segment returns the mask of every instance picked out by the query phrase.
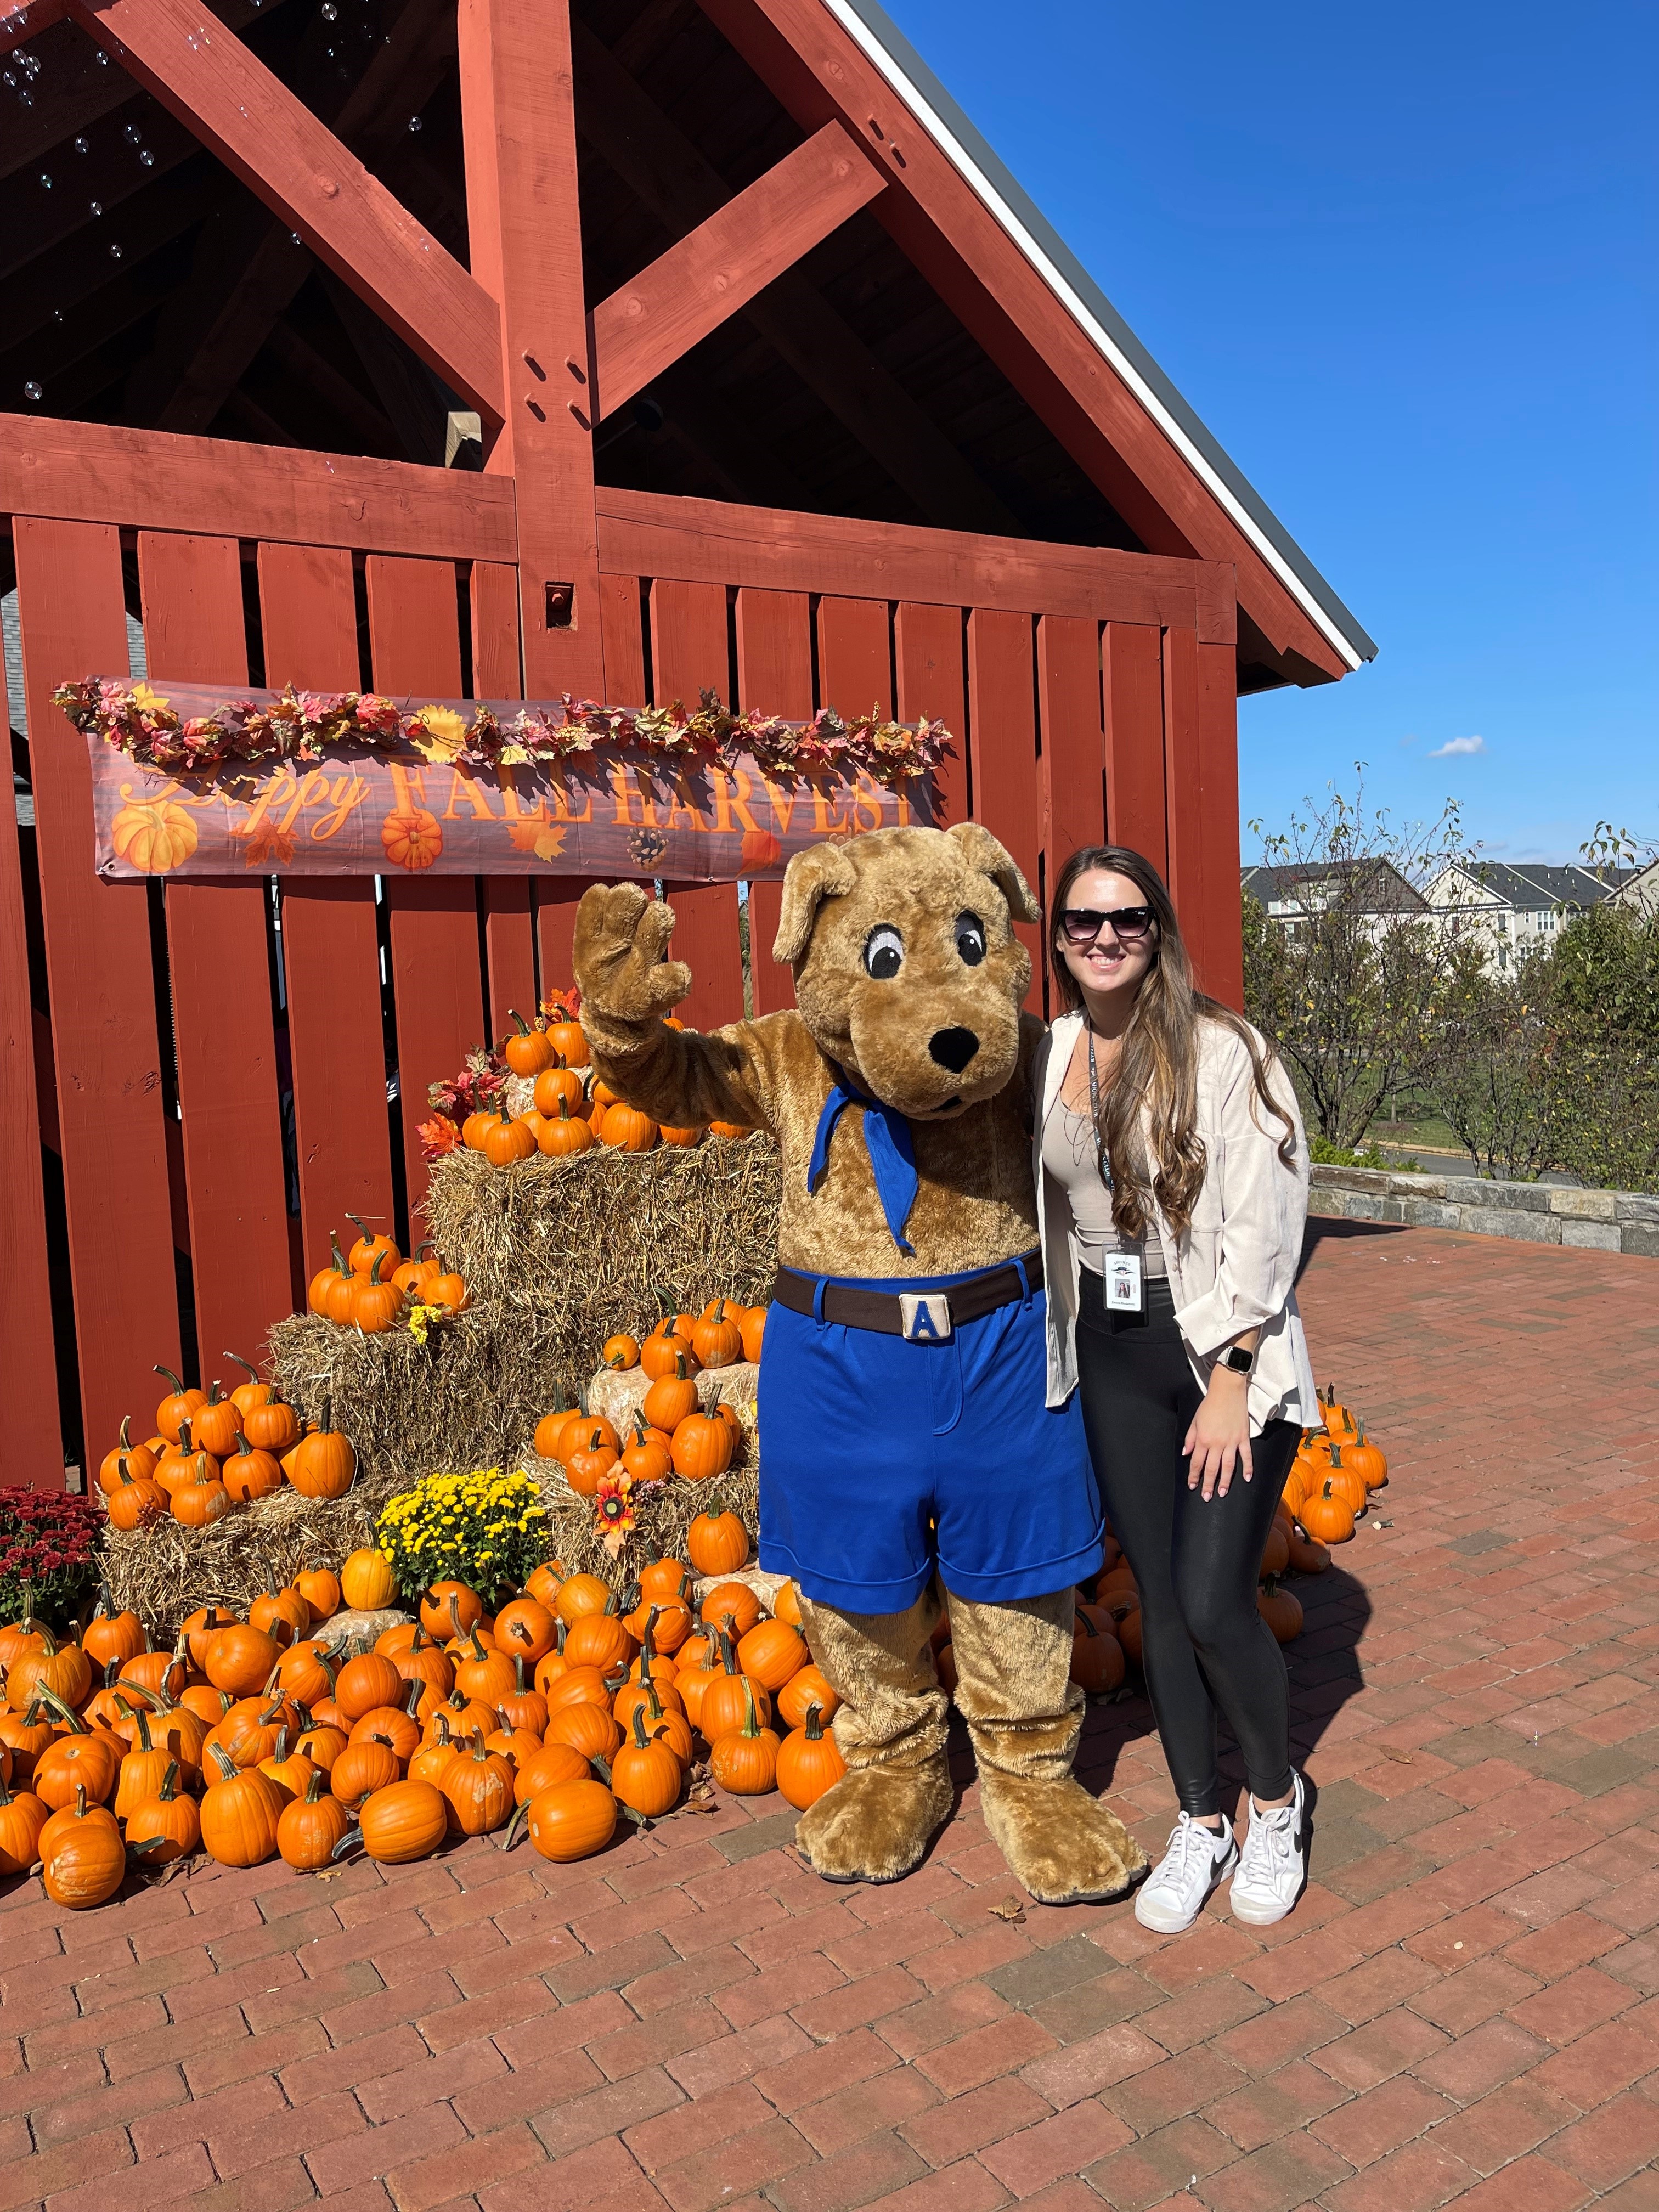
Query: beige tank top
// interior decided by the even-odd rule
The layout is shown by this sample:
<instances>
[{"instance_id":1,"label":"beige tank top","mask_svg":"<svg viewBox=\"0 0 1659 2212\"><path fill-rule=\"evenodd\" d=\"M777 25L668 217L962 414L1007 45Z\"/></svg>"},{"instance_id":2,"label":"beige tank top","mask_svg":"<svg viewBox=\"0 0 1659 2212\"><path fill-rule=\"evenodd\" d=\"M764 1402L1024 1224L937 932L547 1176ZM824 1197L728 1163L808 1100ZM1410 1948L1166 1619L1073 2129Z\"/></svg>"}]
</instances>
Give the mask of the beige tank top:
<instances>
[{"instance_id":1,"label":"beige tank top","mask_svg":"<svg viewBox=\"0 0 1659 2212\"><path fill-rule=\"evenodd\" d=\"M1139 1258L1146 1279L1164 1277L1166 1272L1160 1243L1156 1235L1133 1240L1121 1237L1112 1218L1111 1195L1100 1176L1096 1133L1089 1116L1074 1113L1057 1097L1045 1122L1042 1158L1045 1170L1063 1190L1071 1211L1071 1223L1083 1264L1096 1273L1102 1273L1104 1255L1127 1252Z\"/></svg>"}]
</instances>

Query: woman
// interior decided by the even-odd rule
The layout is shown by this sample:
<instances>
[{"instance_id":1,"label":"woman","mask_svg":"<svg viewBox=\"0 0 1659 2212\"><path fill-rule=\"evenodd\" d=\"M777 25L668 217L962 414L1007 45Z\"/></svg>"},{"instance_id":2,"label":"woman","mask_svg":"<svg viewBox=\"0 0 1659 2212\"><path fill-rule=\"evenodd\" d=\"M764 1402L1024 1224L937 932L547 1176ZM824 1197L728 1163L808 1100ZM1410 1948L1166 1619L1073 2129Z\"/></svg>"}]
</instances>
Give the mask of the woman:
<instances>
[{"instance_id":1,"label":"woman","mask_svg":"<svg viewBox=\"0 0 1659 2212\"><path fill-rule=\"evenodd\" d=\"M1060 872L1052 902L1052 971L1068 1010L1054 1022L1037 1065L1035 1148L1048 1312L1048 1403L1061 1404L1077 1387L1102 1499L1141 1594L1144 1669L1181 1809L1166 1854L1136 1895L1137 1918L1165 1934L1186 1929L1229 1872L1234 1917L1259 1926L1285 1917L1305 1884L1305 1794L1289 1758L1287 1671L1255 1602L1259 1563L1304 1421L1316 1419L1316 1390L1293 1293L1306 1211L1309 1154L1291 1085L1271 1050L1243 1019L1194 989L1174 908L1155 868L1125 848L1087 848ZM1242 1854L1218 1807L1215 1707L1224 1712L1246 1761L1251 1809Z\"/></svg>"}]
</instances>

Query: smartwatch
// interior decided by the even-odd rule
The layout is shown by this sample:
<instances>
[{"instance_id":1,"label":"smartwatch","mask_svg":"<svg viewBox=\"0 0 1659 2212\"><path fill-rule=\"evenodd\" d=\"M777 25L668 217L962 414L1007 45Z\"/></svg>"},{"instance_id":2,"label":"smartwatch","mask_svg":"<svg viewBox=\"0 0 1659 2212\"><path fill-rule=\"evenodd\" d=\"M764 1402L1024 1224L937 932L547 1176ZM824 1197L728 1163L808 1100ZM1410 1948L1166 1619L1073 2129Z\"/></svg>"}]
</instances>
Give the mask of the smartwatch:
<instances>
[{"instance_id":1,"label":"smartwatch","mask_svg":"<svg viewBox=\"0 0 1659 2212\"><path fill-rule=\"evenodd\" d=\"M1255 1354L1235 1344L1218 1357L1218 1364L1237 1373L1248 1376L1254 1369Z\"/></svg>"}]
</instances>

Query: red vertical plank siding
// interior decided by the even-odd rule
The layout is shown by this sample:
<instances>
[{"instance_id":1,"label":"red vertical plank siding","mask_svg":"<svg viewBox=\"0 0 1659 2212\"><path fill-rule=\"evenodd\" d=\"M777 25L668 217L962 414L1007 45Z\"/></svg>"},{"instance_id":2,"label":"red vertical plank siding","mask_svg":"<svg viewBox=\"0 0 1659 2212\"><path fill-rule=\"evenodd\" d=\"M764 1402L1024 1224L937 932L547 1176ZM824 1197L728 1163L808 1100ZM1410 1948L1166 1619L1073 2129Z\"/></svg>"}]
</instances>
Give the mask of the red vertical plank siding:
<instances>
[{"instance_id":1,"label":"red vertical plank siding","mask_svg":"<svg viewBox=\"0 0 1659 2212\"><path fill-rule=\"evenodd\" d=\"M1103 752L1099 657L1099 625L1094 618L1044 616L1038 622L1038 682L1042 741L1042 845L1046 860L1045 882L1051 888L1067 858L1079 848L1101 842L1103 825Z\"/></svg>"},{"instance_id":2,"label":"red vertical plank siding","mask_svg":"<svg viewBox=\"0 0 1659 2212\"><path fill-rule=\"evenodd\" d=\"M1164 874L1168 869L1164 782L1165 774L1161 634L1149 625L1108 623L1102 635L1106 772L1106 836L1111 843L1139 852Z\"/></svg>"},{"instance_id":3,"label":"red vertical plank siding","mask_svg":"<svg viewBox=\"0 0 1659 2212\"><path fill-rule=\"evenodd\" d=\"M416 1129L428 1115L428 1085L455 1072L485 1034L474 878L406 879L383 878L391 918L391 945L407 1192L411 1217L425 1194L427 1176ZM453 566L447 562L372 556L366 562L371 654L376 689L395 694L421 691L453 697L461 689L458 609ZM441 818L449 773L427 771L428 804Z\"/></svg>"},{"instance_id":4,"label":"red vertical plank siding","mask_svg":"<svg viewBox=\"0 0 1659 2212\"><path fill-rule=\"evenodd\" d=\"M1019 865L1034 894L1039 889L1039 817L1032 622L1027 614L975 609L969 619L968 656L975 817L999 838ZM1015 929L1032 955L1033 975L1026 1005L1040 1015L1043 1007L1043 967L1041 926L1021 923Z\"/></svg>"},{"instance_id":5,"label":"red vertical plank siding","mask_svg":"<svg viewBox=\"0 0 1659 2212\"><path fill-rule=\"evenodd\" d=\"M1244 1009L1240 895L1236 648L1229 644L1198 645L1198 771L1201 845L1201 928L1193 945L1198 982L1204 990L1241 1012Z\"/></svg>"},{"instance_id":6,"label":"red vertical plank siding","mask_svg":"<svg viewBox=\"0 0 1659 2212\"><path fill-rule=\"evenodd\" d=\"M738 705L791 718L806 719L813 713L810 599L806 593L744 588L737 596ZM793 976L788 967L771 957L781 914L781 883L776 880L753 881L750 889L750 953L752 1006L757 1016L793 1006Z\"/></svg>"},{"instance_id":7,"label":"red vertical plank siding","mask_svg":"<svg viewBox=\"0 0 1659 2212\"><path fill-rule=\"evenodd\" d=\"M9 796L0 793L0 1424L6 1434L11 1481L53 1491L63 1487L63 1437L55 1377L55 1346L41 1158L43 1140L58 1149L49 1032L41 1021L37 1065L36 1017L32 1006L16 813Z\"/></svg>"},{"instance_id":8,"label":"red vertical plank siding","mask_svg":"<svg viewBox=\"0 0 1659 2212\"><path fill-rule=\"evenodd\" d=\"M940 827L968 818L970 811L969 748L967 725L963 616L957 607L915 603L900 603L894 622L898 681L897 714L902 720L913 723L924 716L943 721L953 738L952 751L934 773L936 814Z\"/></svg>"},{"instance_id":9,"label":"red vertical plank siding","mask_svg":"<svg viewBox=\"0 0 1659 2212\"><path fill-rule=\"evenodd\" d=\"M294 1304L267 939L269 893L262 876L167 884L166 909L200 1371L204 1377L222 1371L228 1346L249 1357ZM239 548L235 539L143 532L137 543L149 678L161 688L169 681L246 685L248 668Z\"/></svg>"},{"instance_id":10,"label":"red vertical plank siding","mask_svg":"<svg viewBox=\"0 0 1659 2212\"><path fill-rule=\"evenodd\" d=\"M517 570L502 563L478 562L472 565L470 584L472 633L473 696L482 699L520 699L522 696Z\"/></svg>"},{"instance_id":11,"label":"red vertical plank siding","mask_svg":"<svg viewBox=\"0 0 1659 2212\"><path fill-rule=\"evenodd\" d=\"M827 597L821 599L818 609L819 705L831 706L848 719L875 708L882 716L892 715L892 673L888 605L885 602Z\"/></svg>"},{"instance_id":12,"label":"red vertical plank siding","mask_svg":"<svg viewBox=\"0 0 1659 2212\"><path fill-rule=\"evenodd\" d=\"M330 1229L345 1230L348 1212L389 1222L392 1200L378 941L373 881L343 878L296 878L282 886L282 941L295 1121L304 1270L307 1277L327 1263ZM266 667L271 679L323 690L354 689L359 681L358 639L351 554L345 549L264 543L258 548L258 566Z\"/></svg>"},{"instance_id":13,"label":"red vertical plank siding","mask_svg":"<svg viewBox=\"0 0 1659 2212\"><path fill-rule=\"evenodd\" d=\"M719 585L659 580L652 586L651 616L653 693L659 706L678 699L694 704L704 687L726 694L729 684L726 589ZM743 1018L744 998L737 889L735 883L710 885L666 885L677 917L672 956L689 963L694 978L691 993L680 1011L688 1024L704 1030Z\"/></svg>"},{"instance_id":14,"label":"red vertical plank siding","mask_svg":"<svg viewBox=\"0 0 1659 2212\"><path fill-rule=\"evenodd\" d=\"M489 997L489 1020L492 1036L501 1036L510 1024L508 1009L515 1007L528 1018L534 1011L536 988L531 879L521 877L490 877L482 881ZM522 696L520 663L520 623L517 570L503 563L475 562L471 575L473 696L481 699L515 699Z\"/></svg>"},{"instance_id":15,"label":"red vertical plank siding","mask_svg":"<svg viewBox=\"0 0 1659 2212\"><path fill-rule=\"evenodd\" d=\"M1202 872L1202 820L1199 777L1197 640L1194 631L1170 628L1163 636L1164 733L1169 889L1189 938L1196 923L1201 929Z\"/></svg>"},{"instance_id":16,"label":"red vertical plank siding","mask_svg":"<svg viewBox=\"0 0 1659 2212\"><path fill-rule=\"evenodd\" d=\"M85 743L51 702L54 687L70 673L124 671L128 665L118 535L111 526L16 517L13 527L74 1301L87 1460L95 1464L129 1411L142 1423L158 1394L152 1363L180 1365L179 1316L171 1278L173 1231L146 888L100 883L94 873L90 774ZM125 1253L144 1255L142 1264L112 1265L109 1239L118 1225ZM37 1371L19 1377L25 1388L40 1392L46 1379ZM19 1370L10 1346L2 1364L9 1378Z\"/></svg>"}]
</instances>

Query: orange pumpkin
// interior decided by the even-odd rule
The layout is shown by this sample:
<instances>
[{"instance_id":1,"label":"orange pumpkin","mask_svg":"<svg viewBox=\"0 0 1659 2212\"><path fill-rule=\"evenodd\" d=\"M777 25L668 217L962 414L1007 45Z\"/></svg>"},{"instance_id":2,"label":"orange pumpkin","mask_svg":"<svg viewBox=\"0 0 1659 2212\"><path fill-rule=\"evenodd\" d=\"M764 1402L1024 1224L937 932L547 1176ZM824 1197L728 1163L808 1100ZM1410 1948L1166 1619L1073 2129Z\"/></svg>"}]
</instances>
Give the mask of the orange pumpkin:
<instances>
[{"instance_id":1,"label":"orange pumpkin","mask_svg":"<svg viewBox=\"0 0 1659 2212\"><path fill-rule=\"evenodd\" d=\"M846 1765L833 1735L823 1729L823 1714L816 1702L810 1705L801 1725L793 1729L779 1748L775 1773L777 1789L792 1808L805 1810L847 1773Z\"/></svg>"},{"instance_id":2,"label":"orange pumpkin","mask_svg":"<svg viewBox=\"0 0 1659 2212\"><path fill-rule=\"evenodd\" d=\"M382 848L389 862L414 873L432 866L443 849L442 825L434 813L424 808L410 806L388 811L380 826Z\"/></svg>"}]
</instances>

